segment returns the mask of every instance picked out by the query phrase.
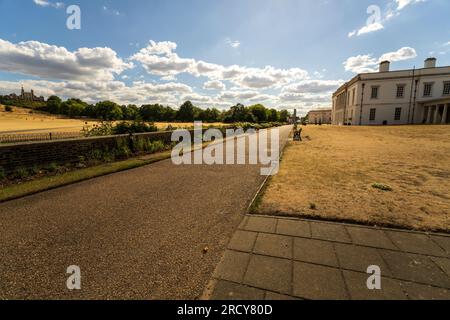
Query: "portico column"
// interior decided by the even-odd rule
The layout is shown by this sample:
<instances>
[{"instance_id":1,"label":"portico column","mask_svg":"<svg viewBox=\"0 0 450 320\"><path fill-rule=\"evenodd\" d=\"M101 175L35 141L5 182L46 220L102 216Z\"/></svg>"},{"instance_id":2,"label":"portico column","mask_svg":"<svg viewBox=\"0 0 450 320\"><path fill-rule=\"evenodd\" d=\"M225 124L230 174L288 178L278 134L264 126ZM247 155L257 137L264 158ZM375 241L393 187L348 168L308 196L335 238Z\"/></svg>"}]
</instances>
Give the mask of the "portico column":
<instances>
[{"instance_id":1,"label":"portico column","mask_svg":"<svg viewBox=\"0 0 450 320\"><path fill-rule=\"evenodd\" d=\"M444 107L443 115L442 117L441 124L446 124L447 119L448 111L449 104L445 104Z\"/></svg>"},{"instance_id":2,"label":"portico column","mask_svg":"<svg viewBox=\"0 0 450 320\"><path fill-rule=\"evenodd\" d=\"M431 122L431 118L432 106L428 106L427 109L428 110L426 124L430 124Z\"/></svg>"},{"instance_id":3,"label":"portico column","mask_svg":"<svg viewBox=\"0 0 450 320\"><path fill-rule=\"evenodd\" d=\"M435 111L433 124L437 124L439 123L438 118L439 120L439 105L436 105L435 107Z\"/></svg>"}]
</instances>

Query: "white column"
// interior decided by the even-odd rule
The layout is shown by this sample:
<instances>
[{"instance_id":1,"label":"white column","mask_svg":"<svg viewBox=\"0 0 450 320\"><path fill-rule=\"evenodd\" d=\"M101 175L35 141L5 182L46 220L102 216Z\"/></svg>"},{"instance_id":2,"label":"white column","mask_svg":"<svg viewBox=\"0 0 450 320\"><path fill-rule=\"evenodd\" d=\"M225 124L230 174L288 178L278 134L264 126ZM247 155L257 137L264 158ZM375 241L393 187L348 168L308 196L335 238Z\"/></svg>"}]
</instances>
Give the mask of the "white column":
<instances>
[{"instance_id":1,"label":"white column","mask_svg":"<svg viewBox=\"0 0 450 320\"><path fill-rule=\"evenodd\" d=\"M446 124L447 119L448 111L449 104L445 104L444 107L443 115L442 117L441 124Z\"/></svg>"},{"instance_id":2,"label":"white column","mask_svg":"<svg viewBox=\"0 0 450 320\"><path fill-rule=\"evenodd\" d=\"M427 113L427 117L426 124L431 124L431 118L432 106L428 106L427 108L428 112Z\"/></svg>"},{"instance_id":3,"label":"white column","mask_svg":"<svg viewBox=\"0 0 450 320\"><path fill-rule=\"evenodd\" d=\"M437 124L439 123L438 119L439 121L439 105L436 105L435 107L435 111L433 124Z\"/></svg>"}]
</instances>

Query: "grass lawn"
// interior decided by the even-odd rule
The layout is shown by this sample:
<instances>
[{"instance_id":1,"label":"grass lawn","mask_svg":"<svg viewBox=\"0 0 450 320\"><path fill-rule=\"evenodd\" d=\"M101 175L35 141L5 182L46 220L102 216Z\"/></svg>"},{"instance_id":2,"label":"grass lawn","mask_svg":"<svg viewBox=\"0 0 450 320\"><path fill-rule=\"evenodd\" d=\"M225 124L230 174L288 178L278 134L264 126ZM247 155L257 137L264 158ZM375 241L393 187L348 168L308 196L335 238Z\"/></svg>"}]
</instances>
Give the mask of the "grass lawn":
<instances>
[{"instance_id":1,"label":"grass lawn","mask_svg":"<svg viewBox=\"0 0 450 320\"><path fill-rule=\"evenodd\" d=\"M310 136L302 142L289 142L284 154L279 174L271 178L257 206L253 211L257 213L319 218L328 220L354 222L384 226L393 226L411 229L438 231L450 231L450 126L352 127L317 126L306 126L303 131L303 136Z\"/></svg>"}]
</instances>

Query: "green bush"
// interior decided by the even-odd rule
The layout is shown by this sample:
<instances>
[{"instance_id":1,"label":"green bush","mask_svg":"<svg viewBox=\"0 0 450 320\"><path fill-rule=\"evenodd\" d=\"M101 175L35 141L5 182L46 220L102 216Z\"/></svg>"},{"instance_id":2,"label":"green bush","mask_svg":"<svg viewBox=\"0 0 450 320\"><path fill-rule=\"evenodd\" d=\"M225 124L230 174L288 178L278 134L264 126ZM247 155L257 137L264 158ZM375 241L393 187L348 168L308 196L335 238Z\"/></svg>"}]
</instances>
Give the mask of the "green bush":
<instances>
[{"instance_id":1,"label":"green bush","mask_svg":"<svg viewBox=\"0 0 450 320\"><path fill-rule=\"evenodd\" d=\"M113 128L114 128L111 122L102 122L99 124L95 124L91 127L86 126L82 128L82 133L85 137L104 136L112 135L113 133Z\"/></svg>"},{"instance_id":2,"label":"green bush","mask_svg":"<svg viewBox=\"0 0 450 320\"><path fill-rule=\"evenodd\" d=\"M144 122L140 121L135 121L130 123L126 122L122 122L113 127L113 134L131 134L140 133L155 132L158 130L156 126L152 123L148 124Z\"/></svg>"},{"instance_id":3,"label":"green bush","mask_svg":"<svg viewBox=\"0 0 450 320\"><path fill-rule=\"evenodd\" d=\"M45 171L46 170L50 172L54 172L58 169L58 165L55 163L51 163L45 167Z\"/></svg>"},{"instance_id":4,"label":"green bush","mask_svg":"<svg viewBox=\"0 0 450 320\"><path fill-rule=\"evenodd\" d=\"M127 138L123 138L121 137L117 139L116 138L115 156L119 157L120 158L126 158L130 157L132 153L128 145L128 143Z\"/></svg>"},{"instance_id":5,"label":"green bush","mask_svg":"<svg viewBox=\"0 0 450 320\"><path fill-rule=\"evenodd\" d=\"M21 168L17 168L15 173L15 177L19 179L21 179L25 178L29 176L29 172L26 168L20 167Z\"/></svg>"},{"instance_id":6,"label":"green bush","mask_svg":"<svg viewBox=\"0 0 450 320\"><path fill-rule=\"evenodd\" d=\"M373 188L378 189L383 191L387 191L389 192L394 190L390 187L390 186L379 183L374 183L372 186Z\"/></svg>"},{"instance_id":7,"label":"green bush","mask_svg":"<svg viewBox=\"0 0 450 320\"><path fill-rule=\"evenodd\" d=\"M40 173L40 168L37 166L33 166L33 167L29 169L29 173L32 175L36 175Z\"/></svg>"},{"instance_id":8,"label":"green bush","mask_svg":"<svg viewBox=\"0 0 450 320\"><path fill-rule=\"evenodd\" d=\"M103 153L102 151L98 149L93 149L95 150L91 150L88 155L87 158L92 161L99 161L103 159Z\"/></svg>"},{"instance_id":9,"label":"green bush","mask_svg":"<svg viewBox=\"0 0 450 320\"><path fill-rule=\"evenodd\" d=\"M0 180L2 180L6 178L7 176L5 171L3 167L0 167Z\"/></svg>"}]
</instances>

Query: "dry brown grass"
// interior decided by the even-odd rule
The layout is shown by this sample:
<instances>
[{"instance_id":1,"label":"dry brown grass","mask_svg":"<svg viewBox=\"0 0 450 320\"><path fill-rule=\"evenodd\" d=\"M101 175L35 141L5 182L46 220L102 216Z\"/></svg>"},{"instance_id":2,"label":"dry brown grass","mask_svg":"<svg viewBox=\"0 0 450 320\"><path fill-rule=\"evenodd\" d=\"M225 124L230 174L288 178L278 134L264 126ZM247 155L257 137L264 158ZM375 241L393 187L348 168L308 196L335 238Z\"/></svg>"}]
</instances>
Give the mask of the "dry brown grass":
<instances>
[{"instance_id":1,"label":"dry brown grass","mask_svg":"<svg viewBox=\"0 0 450 320\"><path fill-rule=\"evenodd\" d=\"M24 134L36 132L40 133L59 132L76 132L81 131L84 126L91 126L100 122L97 121L79 119L72 119L62 116L58 116L34 111L30 114L30 109L21 108L13 106L14 112L4 112L4 106L0 105L0 132L7 132ZM175 123L159 122L155 124L159 130L165 130L170 125L179 128L191 128L194 123ZM222 126L225 124L219 123L213 123L204 125Z\"/></svg>"},{"instance_id":2,"label":"dry brown grass","mask_svg":"<svg viewBox=\"0 0 450 320\"><path fill-rule=\"evenodd\" d=\"M301 143L291 142L286 149L281 165L280 173L271 179L258 208L258 213L269 214L283 214L316 217L333 220L353 221L368 224L396 226L424 230L450 230L450 126L355 127L309 126L303 129L303 135L312 138ZM382 191L373 187L373 183L380 183L391 187L393 191Z\"/></svg>"}]
</instances>

